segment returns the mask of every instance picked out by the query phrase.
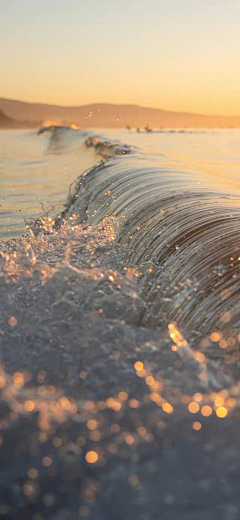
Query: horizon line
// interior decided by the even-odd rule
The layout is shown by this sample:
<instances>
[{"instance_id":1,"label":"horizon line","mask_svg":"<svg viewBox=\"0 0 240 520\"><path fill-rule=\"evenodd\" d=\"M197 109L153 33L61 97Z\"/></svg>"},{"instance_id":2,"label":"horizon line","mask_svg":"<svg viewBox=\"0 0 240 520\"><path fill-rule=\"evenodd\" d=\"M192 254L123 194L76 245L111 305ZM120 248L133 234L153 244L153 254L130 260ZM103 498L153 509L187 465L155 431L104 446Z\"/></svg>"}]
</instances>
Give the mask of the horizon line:
<instances>
[{"instance_id":1,"label":"horizon line","mask_svg":"<svg viewBox=\"0 0 240 520\"><path fill-rule=\"evenodd\" d=\"M89 103L81 105L65 105L50 103L27 101L22 100L3 97L0 97L0 100L22 103L23 104L38 105L45 106L49 106L68 109L75 108L83 108L89 106L95 105L118 106L124 106L129 107L127 106L142 108L152 110L160 111L169 113L187 114L196 116L200 116L208 118L239 118L240 115L227 115L211 114L207 114L195 112L189 112L177 110L168 110L160 108L153 107L149 107L141 105L128 103L111 103L99 102Z\"/></svg>"}]
</instances>

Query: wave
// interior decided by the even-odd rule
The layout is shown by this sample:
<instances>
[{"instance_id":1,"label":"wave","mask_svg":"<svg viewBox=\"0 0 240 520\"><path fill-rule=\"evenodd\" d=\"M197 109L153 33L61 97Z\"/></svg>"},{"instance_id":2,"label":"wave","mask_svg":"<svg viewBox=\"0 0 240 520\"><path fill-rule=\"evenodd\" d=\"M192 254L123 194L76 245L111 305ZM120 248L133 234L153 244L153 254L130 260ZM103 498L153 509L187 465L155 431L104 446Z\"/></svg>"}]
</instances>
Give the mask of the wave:
<instances>
[{"instance_id":1,"label":"wave","mask_svg":"<svg viewBox=\"0 0 240 520\"><path fill-rule=\"evenodd\" d=\"M0 367L0 514L8 519L23 518L83 518L105 520L139 518L151 520L177 518L216 519L223 512L225 518L239 518L239 438L238 434L240 397L239 364L239 237L240 217L239 197L216 186L213 179L178 168L166 166L164 156L155 159L134 148L80 131L52 129L42 134L46 141L46 149L66 153L71 145L76 151L81 142L96 149L96 164L77 179L71 188L64 211L55 220L46 215L32 225L25 237L0 244L0 334L1 360L5 367Z\"/></svg>"},{"instance_id":2,"label":"wave","mask_svg":"<svg viewBox=\"0 0 240 520\"><path fill-rule=\"evenodd\" d=\"M105 160L81 175L71 187L65 210L58 221L58 226L64 219L69 220L74 215L75 223L97 226L105 217L115 217L117 221L117 243L127 248L129 262L139 268L143 273L139 283L141 295L148 304L148 310L142 323L155 326L163 315L189 327L206 332L214 326L221 330L226 328L226 319L229 327L239 327L240 321L240 274L239 270L240 244L240 196L217 185L215 178L158 163L138 150L119 143L114 143L96 136L89 136L85 142L87 147L93 146Z\"/></svg>"},{"instance_id":3,"label":"wave","mask_svg":"<svg viewBox=\"0 0 240 520\"><path fill-rule=\"evenodd\" d=\"M62 153L68 151L70 143L72 147L78 148L80 143L84 143L86 148L94 148L97 154L106 159L107 158L115 155L132 153L133 147L129 145L124 144L119 141L110 140L99 135L95 135L92 131L77 129L72 126L65 126L52 124L50 125L41 127L37 133L38 136L46 134L50 137L47 142L47 152L53 153L57 146Z\"/></svg>"}]
</instances>

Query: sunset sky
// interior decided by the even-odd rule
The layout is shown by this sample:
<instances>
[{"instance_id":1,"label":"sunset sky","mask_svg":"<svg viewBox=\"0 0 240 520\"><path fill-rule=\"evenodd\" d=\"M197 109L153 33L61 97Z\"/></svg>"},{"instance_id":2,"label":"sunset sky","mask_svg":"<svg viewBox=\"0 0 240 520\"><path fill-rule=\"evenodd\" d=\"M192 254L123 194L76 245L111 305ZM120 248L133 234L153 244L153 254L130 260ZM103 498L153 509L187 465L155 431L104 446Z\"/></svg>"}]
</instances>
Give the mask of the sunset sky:
<instances>
[{"instance_id":1,"label":"sunset sky","mask_svg":"<svg viewBox=\"0 0 240 520\"><path fill-rule=\"evenodd\" d=\"M240 0L136 0L84 0L8 0L0 0L1 25L0 38L1 45L0 62L1 79L0 86L0 96L19 100L67 105L78 105L100 102L127 104L131 103L165 109L224 115L240 115L240 34L239 30L240 10Z\"/></svg>"}]
</instances>

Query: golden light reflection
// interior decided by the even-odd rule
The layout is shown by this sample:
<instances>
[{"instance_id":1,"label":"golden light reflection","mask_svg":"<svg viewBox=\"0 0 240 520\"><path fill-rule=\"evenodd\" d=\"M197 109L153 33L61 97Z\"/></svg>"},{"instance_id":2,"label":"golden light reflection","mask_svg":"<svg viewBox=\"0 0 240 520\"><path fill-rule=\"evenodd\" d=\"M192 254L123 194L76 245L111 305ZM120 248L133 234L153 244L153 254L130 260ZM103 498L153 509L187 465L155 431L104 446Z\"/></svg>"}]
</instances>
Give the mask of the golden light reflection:
<instances>
[{"instance_id":1,"label":"golden light reflection","mask_svg":"<svg viewBox=\"0 0 240 520\"><path fill-rule=\"evenodd\" d=\"M202 427L201 423L197 421L195 422L194 422L192 426L195 431L199 431Z\"/></svg>"},{"instance_id":2,"label":"golden light reflection","mask_svg":"<svg viewBox=\"0 0 240 520\"><path fill-rule=\"evenodd\" d=\"M166 402L162 404L162 408L164 412L168 414L172 414L174 410L173 406L170 403Z\"/></svg>"},{"instance_id":3,"label":"golden light reflection","mask_svg":"<svg viewBox=\"0 0 240 520\"><path fill-rule=\"evenodd\" d=\"M26 485L25 483L22 489L23 490L23 494L27 496L31 496L34 491L34 487L33 484L30 483L26 483Z\"/></svg>"},{"instance_id":4,"label":"golden light reflection","mask_svg":"<svg viewBox=\"0 0 240 520\"><path fill-rule=\"evenodd\" d=\"M46 467L50 467L52 463L53 462L51 457L47 456L42 459L42 464Z\"/></svg>"},{"instance_id":5,"label":"golden light reflection","mask_svg":"<svg viewBox=\"0 0 240 520\"><path fill-rule=\"evenodd\" d=\"M219 345L221 349L226 349L228 346L228 344L226 340L222 339L221 341L220 339Z\"/></svg>"},{"instance_id":6,"label":"golden light reflection","mask_svg":"<svg viewBox=\"0 0 240 520\"><path fill-rule=\"evenodd\" d=\"M135 441L134 437L131 435L127 435L125 439L126 443L130 445L132 445Z\"/></svg>"},{"instance_id":7,"label":"golden light reflection","mask_svg":"<svg viewBox=\"0 0 240 520\"><path fill-rule=\"evenodd\" d=\"M96 429L98 424L96 420L92 419L91 419L89 420L88 420L86 424L87 424L88 429L93 430L95 430Z\"/></svg>"},{"instance_id":8,"label":"golden light reflection","mask_svg":"<svg viewBox=\"0 0 240 520\"><path fill-rule=\"evenodd\" d=\"M198 402L201 402L203 399L203 395L200 393L196 393L193 395L193 399Z\"/></svg>"},{"instance_id":9,"label":"golden light reflection","mask_svg":"<svg viewBox=\"0 0 240 520\"><path fill-rule=\"evenodd\" d=\"M128 399L128 394L126 392L122 391L120 392L119 392L118 396L120 400L125 401L129 400Z\"/></svg>"},{"instance_id":10,"label":"golden light reflection","mask_svg":"<svg viewBox=\"0 0 240 520\"><path fill-rule=\"evenodd\" d=\"M60 448L62 444L62 442L63 442L61 438L57 437L55 437L52 442L53 446L56 448Z\"/></svg>"},{"instance_id":11,"label":"golden light reflection","mask_svg":"<svg viewBox=\"0 0 240 520\"><path fill-rule=\"evenodd\" d=\"M142 362L138 361L134 364L134 367L136 371L140 371L143 370L144 366Z\"/></svg>"},{"instance_id":12,"label":"golden light reflection","mask_svg":"<svg viewBox=\"0 0 240 520\"><path fill-rule=\"evenodd\" d=\"M218 408L217 407L216 414L219 418L225 418L227 416L228 412L226 408L222 406Z\"/></svg>"},{"instance_id":13,"label":"golden light reflection","mask_svg":"<svg viewBox=\"0 0 240 520\"><path fill-rule=\"evenodd\" d=\"M208 417L212 414L213 410L212 409L209 405L206 405L202 407L201 412L204 417Z\"/></svg>"},{"instance_id":14,"label":"golden light reflection","mask_svg":"<svg viewBox=\"0 0 240 520\"><path fill-rule=\"evenodd\" d=\"M193 401L194 402L189 403L188 408L189 412L194 414L198 412L200 408L199 404Z\"/></svg>"},{"instance_id":15,"label":"golden light reflection","mask_svg":"<svg viewBox=\"0 0 240 520\"><path fill-rule=\"evenodd\" d=\"M13 381L15 386L19 388L22 388L20 387L24 386L24 378L22 373L18 372L17 372L13 374Z\"/></svg>"},{"instance_id":16,"label":"golden light reflection","mask_svg":"<svg viewBox=\"0 0 240 520\"><path fill-rule=\"evenodd\" d=\"M99 458L98 454L94 451L90 451L86 453L85 458L88 463L93 464L97 462Z\"/></svg>"},{"instance_id":17,"label":"golden light reflection","mask_svg":"<svg viewBox=\"0 0 240 520\"><path fill-rule=\"evenodd\" d=\"M131 408L135 408L135 409L139 407L140 405L139 401L136 399L130 399L129 401L129 405Z\"/></svg>"},{"instance_id":18,"label":"golden light reflection","mask_svg":"<svg viewBox=\"0 0 240 520\"><path fill-rule=\"evenodd\" d=\"M203 353L199 352L195 352L194 355L195 359L200 363L203 363L205 360L205 355Z\"/></svg>"},{"instance_id":19,"label":"golden light reflection","mask_svg":"<svg viewBox=\"0 0 240 520\"><path fill-rule=\"evenodd\" d=\"M35 405L34 401L30 400L26 400L28 401L25 401L24 405L25 409L27 412L31 412L34 411L35 407Z\"/></svg>"},{"instance_id":20,"label":"golden light reflection","mask_svg":"<svg viewBox=\"0 0 240 520\"><path fill-rule=\"evenodd\" d=\"M138 428L138 434L142 437L144 437L147 433L147 431L145 427L142 426Z\"/></svg>"},{"instance_id":21,"label":"golden light reflection","mask_svg":"<svg viewBox=\"0 0 240 520\"><path fill-rule=\"evenodd\" d=\"M176 348L171 347L173 351L175 351L179 348L188 346L188 343L179 330L176 322L172 322L174 323L169 323L168 326L170 338L172 339L176 346Z\"/></svg>"},{"instance_id":22,"label":"golden light reflection","mask_svg":"<svg viewBox=\"0 0 240 520\"><path fill-rule=\"evenodd\" d=\"M11 327L15 327L17 324L17 320L16 318L12 316L12 317L9 318L8 322Z\"/></svg>"},{"instance_id":23,"label":"golden light reflection","mask_svg":"<svg viewBox=\"0 0 240 520\"><path fill-rule=\"evenodd\" d=\"M220 341L222 336L221 334L217 332L213 332L210 336L211 341L215 342L219 342Z\"/></svg>"}]
</instances>

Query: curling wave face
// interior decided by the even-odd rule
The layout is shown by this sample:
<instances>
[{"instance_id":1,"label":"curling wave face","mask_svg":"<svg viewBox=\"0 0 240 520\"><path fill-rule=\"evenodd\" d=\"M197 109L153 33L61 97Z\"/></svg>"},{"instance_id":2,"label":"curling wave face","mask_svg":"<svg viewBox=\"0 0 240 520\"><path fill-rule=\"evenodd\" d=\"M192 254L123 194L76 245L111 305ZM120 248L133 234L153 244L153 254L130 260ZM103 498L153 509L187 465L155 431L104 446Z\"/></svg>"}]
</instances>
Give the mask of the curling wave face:
<instances>
[{"instance_id":1,"label":"curling wave face","mask_svg":"<svg viewBox=\"0 0 240 520\"><path fill-rule=\"evenodd\" d=\"M141 295L149 304L149 310L144 319L144 323L150 325L157 324L159 319L163 314L170 319L205 332L214 325L221 330L227 326L239 328L240 321L240 195L216 182L216 177L192 172L185 169L164 165L165 158L157 161L131 149L131 155L121 156L127 152L119 147L120 155L116 155L105 164L98 165L79 178L71 189L67 206L62 216L66 219L74 217L75 224L84 222L94 226L107 216L117 218L118 224L117 239L119 244L127 246L130 261L142 271L142 278L140 282Z\"/></svg>"}]
</instances>

